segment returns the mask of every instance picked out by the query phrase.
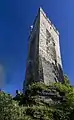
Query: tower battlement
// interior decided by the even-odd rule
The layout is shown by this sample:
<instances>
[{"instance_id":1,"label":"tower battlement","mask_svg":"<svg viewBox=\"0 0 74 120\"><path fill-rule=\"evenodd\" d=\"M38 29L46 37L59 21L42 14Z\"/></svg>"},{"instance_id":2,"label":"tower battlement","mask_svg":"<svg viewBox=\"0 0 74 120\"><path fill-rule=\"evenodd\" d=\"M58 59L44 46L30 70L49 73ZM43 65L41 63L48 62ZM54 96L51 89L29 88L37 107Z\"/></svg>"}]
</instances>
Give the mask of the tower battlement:
<instances>
[{"instance_id":1,"label":"tower battlement","mask_svg":"<svg viewBox=\"0 0 74 120\"><path fill-rule=\"evenodd\" d=\"M59 33L57 29L56 29L52 23L47 17L45 13L42 9L43 8L39 8L38 13L33 24L33 28L30 34L29 38L28 55L26 69L26 73L25 80L23 86L24 91L32 81L37 82L41 81L45 83L47 85L48 85L54 82L63 82L63 77L62 64L60 51L59 38Z\"/></svg>"},{"instance_id":2,"label":"tower battlement","mask_svg":"<svg viewBox=\"0 0 74 120\"><path fill-rule=\"evenodd\" d=\"M51 20L48 18L46 14L41 7L40 7L38 11L38 13L34 21L33 26L34 26L36 19L39 13L41 12L45 18L49 23L51 26L52 28L53 26L53 28L58 35L59 35L59 32L54 25L55 24L52 24Z\"/></svg>"}]
</instances>

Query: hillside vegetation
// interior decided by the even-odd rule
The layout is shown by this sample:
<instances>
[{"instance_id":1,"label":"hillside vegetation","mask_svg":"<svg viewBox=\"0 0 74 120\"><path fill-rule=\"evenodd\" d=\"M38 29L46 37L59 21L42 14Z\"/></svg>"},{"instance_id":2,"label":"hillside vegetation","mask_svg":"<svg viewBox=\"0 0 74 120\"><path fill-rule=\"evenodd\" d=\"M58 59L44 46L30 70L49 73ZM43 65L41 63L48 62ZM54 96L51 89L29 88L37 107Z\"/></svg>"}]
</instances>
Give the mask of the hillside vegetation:
<instances>
[{"instance_id":1,"label":"hillside vegetation","mask_svg":"<svg viewBox=\"0 0 74 120\"><path fill-rule=\"evenodd\" d=\"M52 84L54 85L47 86L43 83L33 83L30 85L29 86L28 90L27 90L25 95L16 91L16 95L13 99L12 96L1 91L0 94L0 120L74 120L74 87L71 86L69 80L65 75L64 77L64 84L58 83Z\"/></svg>"}]
</instances>

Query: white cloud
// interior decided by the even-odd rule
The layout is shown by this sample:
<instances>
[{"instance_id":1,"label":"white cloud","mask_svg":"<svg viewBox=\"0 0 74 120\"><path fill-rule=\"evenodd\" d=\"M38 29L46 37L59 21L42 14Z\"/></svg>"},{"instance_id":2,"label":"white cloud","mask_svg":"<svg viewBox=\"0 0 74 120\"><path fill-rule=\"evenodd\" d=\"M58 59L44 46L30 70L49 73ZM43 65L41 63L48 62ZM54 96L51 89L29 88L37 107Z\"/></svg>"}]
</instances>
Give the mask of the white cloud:
<instances>
[{"instance_id":1,"label":"white cloud","mask_svg":"<svg viewBox=\"0 0 74 120\"><path fill-rule=\"evenodd\" d=\"M4 85L5 81L5 73L3 65L0 64L0 87L1 89Z\"/></svg>"}]
</instances>

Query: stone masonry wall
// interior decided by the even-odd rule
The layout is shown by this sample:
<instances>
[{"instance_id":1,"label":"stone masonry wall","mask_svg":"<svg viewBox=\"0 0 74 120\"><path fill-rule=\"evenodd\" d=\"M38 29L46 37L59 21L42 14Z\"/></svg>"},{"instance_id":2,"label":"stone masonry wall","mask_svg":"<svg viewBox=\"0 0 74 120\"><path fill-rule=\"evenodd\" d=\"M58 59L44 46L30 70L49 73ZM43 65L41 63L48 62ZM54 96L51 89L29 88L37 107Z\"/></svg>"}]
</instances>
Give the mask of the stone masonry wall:
<instances>
[{"instance_id":1,"label":"stone masonry wall","mask_svg":"<svg viewBox=\"0 0 74 120\"><path fill-rule=\"evenodd\" d=\"M42 11L44 10L40 9L40 26L39 41L39 56L41 57L43 70L44 80L45 84L47 84L47 85L53 82L63 81L60 79L64 78L61 76L63 75L62 70L61 56L60 53L59 37L59 34L56 30L52 24L46 16L46 14ZM60 73L61 71L61 75L60 77L59 70L59 64L61 69ZM56 66L56 70L55 68L54 66Z\"/></svg>"},{"instance_id":2,"label":"stone masonry wall","mask_svg":"<svg viewBox=\"0 0 74 120\"><path fill-rule=\"evenodd\" d=\"M37 15L33 25L33 28L30 34L29 38L28 55L26 67L26 73L25 80L23 86L24 92L25 90L31 82L36 81L38 82L41 81L45 83L47 85L51 84L51 83L60 81L61 83L63 80L63 76L62 67L60 51L59 38L59 34L58 32L51 22L46 16L46 15L41 8L40 8L38 12L38 15Z\"/></svg>"}]
</instances>

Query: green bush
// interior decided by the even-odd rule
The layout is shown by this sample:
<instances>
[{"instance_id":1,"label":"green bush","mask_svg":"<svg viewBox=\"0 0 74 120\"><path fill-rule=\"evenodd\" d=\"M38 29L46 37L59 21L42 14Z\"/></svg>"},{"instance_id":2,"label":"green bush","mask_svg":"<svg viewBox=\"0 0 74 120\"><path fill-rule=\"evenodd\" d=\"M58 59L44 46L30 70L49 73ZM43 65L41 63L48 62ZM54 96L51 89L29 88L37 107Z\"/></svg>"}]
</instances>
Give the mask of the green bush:
<instances>
[{"instance_id":1,"label":"green bush","mask_svg":"<svg viewBox=\"0 0 74 120\"><path fill-rule=\"evenodd\" d=\"M27 90L25 95L24 95L21 93L16 92L16 95L13 99L12 96L3 92L0 92L0 120L74 120L74 87L71 86L68 78L65 75L64 80L64 84L59 83L59 82L49 86L47 86L43 83L37 82L38 83L33 83L30 85L28 90ZM50 97L48 98L50 99L54 102L50 103L52 102L47 103L41 99L39 95L38 94L38 90L41 94L44 91L48 93L53 93L54 96Z\"/></svg>"}]
</instances>

